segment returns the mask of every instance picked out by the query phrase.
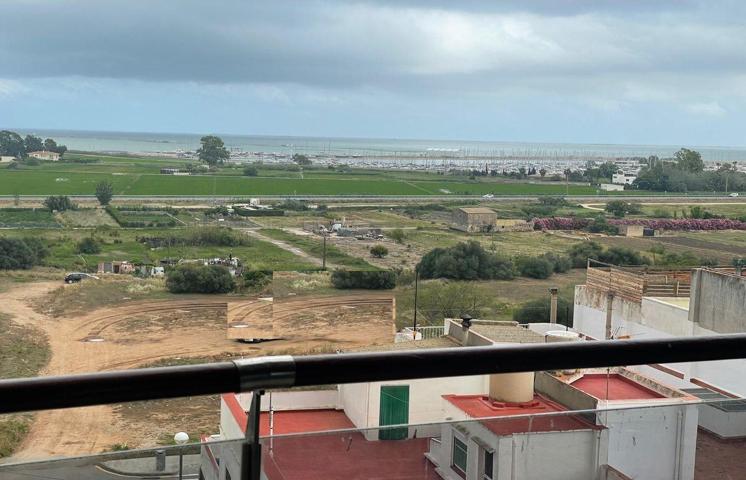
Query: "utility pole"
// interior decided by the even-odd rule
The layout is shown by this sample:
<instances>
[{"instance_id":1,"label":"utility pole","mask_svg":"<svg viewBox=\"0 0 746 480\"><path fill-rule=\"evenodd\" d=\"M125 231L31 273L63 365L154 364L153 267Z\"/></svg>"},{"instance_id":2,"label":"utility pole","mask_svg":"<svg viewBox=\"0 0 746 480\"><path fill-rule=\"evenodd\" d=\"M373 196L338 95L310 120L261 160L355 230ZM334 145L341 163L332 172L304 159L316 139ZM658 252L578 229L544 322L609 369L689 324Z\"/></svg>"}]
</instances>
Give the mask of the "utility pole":
<instances>
[{"instance_id":1,"label":"utility pole","mask_svg":"<svg viewBox=\"0 0 746 480\"><path fill-rule=\"evenodd\" d=\"M324 234L323 239L323 251L322 266L322 270L326 270L326 266L327 246L327 236L328 235Z\"/></svg>"},{"instance_id":2,"label":"utility pole","mask_svg":"<svg viewBox=\"0 0 746 480\"><path fill-rule=\"evenodd\" d=\"M418 300L418 285L419 273L417 268L415 268L415 283L414 302L413 325L413 340L416 340L417 318Z\"/></svg>"}]
</instances>

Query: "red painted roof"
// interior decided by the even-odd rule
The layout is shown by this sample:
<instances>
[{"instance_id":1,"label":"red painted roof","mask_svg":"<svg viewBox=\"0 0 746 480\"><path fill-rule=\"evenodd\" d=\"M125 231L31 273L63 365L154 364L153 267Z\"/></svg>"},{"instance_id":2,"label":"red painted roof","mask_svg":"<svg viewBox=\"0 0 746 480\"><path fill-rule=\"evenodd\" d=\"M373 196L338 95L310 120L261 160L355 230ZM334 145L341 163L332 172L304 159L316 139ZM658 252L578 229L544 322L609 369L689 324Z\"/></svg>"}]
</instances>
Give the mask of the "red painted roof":
<instances>
[{"instance_id":1,"label":"red painted roof","mask_svg":"<svg viewBox=\"0 0 746 480\"><path fill-rule=\"evenodd\" d=\"M532 402L515 403L497 402L484 395L446 395L442 397L472 418L507 417L493 420L485 420L481 422L484 426L497 435L508 435L518 433L581 430L600 428L576 415L564 415L509 418L511 417L567 411L562 405L551 401L539 395L535 395Z\"/></svg>"},{"instance_id":2,"label":"red painted roof","mask_svg":"<svg viewBox=\"0 0 746 480\"><path fill-rule=\"evenodd\" d=\"M263 470L269 480L433 480L442 480L435 472L435 467L423 456L428 448L429 439L423 438L400 440L367 441L359 432L281 437L262 439L263 449Z\"/></svg>"},{"instance_id":3,"label":"red painted roof","mask_svg":"<svg viewBox=\"0 0 746 480\"><path fill-rule=\"evenodd\" d=\"M619 374L585 374L584 376L571 383L572 386L601 400L631 400L665 398L665 396Z\"/></svg>"},{"instance_id":4,"label":"red painted roof","mask_svg":"<svg viewBox=\"0 0 746 480\"><path fill-rule=\"evenodd\" d=\"M355 427L343 411L322 409L316 410L278 411L274 412L273 419L273 435L289 434L294 433L319 432L333 430L350 429ZM262 412L260 416L260 436L267 436L270 434L269 417L269 412Z\"/></svg>"}]
</instances>

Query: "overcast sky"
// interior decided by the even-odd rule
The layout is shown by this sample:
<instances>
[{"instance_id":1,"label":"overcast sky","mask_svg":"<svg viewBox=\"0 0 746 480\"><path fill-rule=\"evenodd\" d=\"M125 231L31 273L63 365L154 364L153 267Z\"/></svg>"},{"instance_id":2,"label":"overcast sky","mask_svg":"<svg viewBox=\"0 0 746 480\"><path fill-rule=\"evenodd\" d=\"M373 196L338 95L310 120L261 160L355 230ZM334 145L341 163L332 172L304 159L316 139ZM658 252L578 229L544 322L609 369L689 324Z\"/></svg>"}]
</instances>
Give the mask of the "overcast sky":
<instances>
[{"instance_id":1,"label":"overcast sky","mask_svg":"<svg viewBox=\"0 0 746 480\"><path fill-rule=\"evenodd\" d=\"M746 8L741 1L554 0L522 1L381 0L371 2L222 0L1 0L0 7L0 127L250 134L689 145L745 145L746 93Z\"/></svg>"}]
</instances>

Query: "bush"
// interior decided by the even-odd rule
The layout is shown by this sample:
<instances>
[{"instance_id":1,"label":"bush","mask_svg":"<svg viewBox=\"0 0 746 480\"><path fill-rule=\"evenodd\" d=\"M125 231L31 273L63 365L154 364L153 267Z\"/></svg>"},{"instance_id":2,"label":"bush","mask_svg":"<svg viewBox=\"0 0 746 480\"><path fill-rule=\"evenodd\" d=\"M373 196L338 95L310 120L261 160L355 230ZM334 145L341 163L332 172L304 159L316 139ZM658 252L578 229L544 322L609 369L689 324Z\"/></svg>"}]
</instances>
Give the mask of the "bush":
<instances>
[{"instance_id":1,"label":"bush","mask_svg":"<svg viewBox=\"0 0 746 480\"><path fill-rule=\"evenodd\" d=\"M101 252L101 247L98 241L91 237L85 237L77 244L76 251L81 254L97 254Z\"/></svg>"},{"instance_id":2,"label":"bush","mask_svg":"<svg viewBox=\"0 0 746 480\"><path fill-rule=\"evenodd\" d=\"M621 266L628 265L626 266L646 265L650 263L648 258L642 256L636 251L622 247L612 247L601 253L599 259L603 262Z\"/></svg>"},{"instance_id":3,"label":"bush","mask_svg":"<svg viewBox=\"0 0 746 480\"><path fill-rule=\"evenodd\" d=\"M73 210L77 208L75 204L66 196L48 196L44 201L44 206L51 211L56 211L60 212L68 210Z\"/></svg>"},{"instance_id":4,"label":"bush","mask_svg":"<svg viewBox=\"0 0 746 480\"><path fill-rule=\"evenodd\" d=\"M43 262L44 258L49 254L46 245L39 238L29 238L21 239L0 237L0 270L8 269L28 269Z\"/></svg>"},{"instance_id":5,"label":"bush","mask_svg":"<svg viewBox=\"0 0 746 480\"><path fill-rule=\"evenodd\" d=\"M273 276L273 272L268 270L246 270L242 276L245 287L254 290L261 290L272 282Z\"/></svg>"},{"instance_id":6,"label":"bush","mask_svg":"<svg viewBox=\"0 0 746 480\"><path fill-rule=\"evenodd\" d=\"M397 228L392 230L388 232L388 236L398 244L402 244L406 238L406 236L405 232L401 229Z\"/></svg>"},{"instance_id":7,"label":"bush","mask_svg":"<svg viewBox=\"0 0 746 480\"><path fill-rule=\"evenodd\" d=\"M477 241L471 241L447 248L436 248L423 256L417 267L421 277L425 279L432 278L443 278L468 280L487 279L512 279L514 275L512 262L505 258L489 253Z\"/></svg>"},{"instance_id":8,"label":"bush","mask_svg":"<svg viewBox=\"0 0 746 480\"><path fill-rule=\"evenodd\" d=\"M606 205L605 210L610 213L619 218L623 217L627 214L638 214L642 212L641 204L637 203L631 203L620 200L609 201Z\"/></svg>"},{"instance_id":9,"label":"bush","mask_svg":"<svg viewBox=\"0 0 746 480\"><path fill-rule=\"evenodd\" d=\"M181 235L167 235L159 237L138 237L136 241L147 244L150 248L184 246L211 247L213 246L226 247L246 246L252 244L252 240L244 235L229 228L219 227L199 227L187 231Z\"/></svg>"},{"instance_id":10,"label":"bush","mask_svg":"<svg viewBox=\"0 0 746 480\"><path fill-rule=\"evenodd\" d=\"M553 274L554 266L550 261L545 258L537 257L519 257L516 261L516 267L521 276L532 278L543 279L548 278Z\"/></svg>"},{"instance_id":11,"label":"bush","mask_svg":"<svg viewBox=\"0 0 746 480\"><path fill-rule=\"evenodd\" d=\"M566 206L570 204L561 196L545 196L538 199L541 205L559 207Z\"/></svg>"},{"instance_id":12,"label":"bush","mask_svg":"<svg viewBox=\"0 0 746 480\"><path fill-rule=\"evenodd\" d=\"M549 298L535 300L525 303L513 312L513 320L521 323L544 322L549 322L551 306ZM562 298L558 298L557 313L557 323L568 327L572 326L573 312L573 308L572 303Z\"/></svg>"},{"instance_id":13,"label":"bush","mask_svg":"<svg viewBox=\"0 0 746 480\"><path fill-rule=\"evenodd\" d=\"M243 175L246 176L250 176L254 177L258 175L258 169L256 166L250 165L246 166L243 170Z\"/></svg>"},{"instance_id":14,"label":"bush","mask_svg":"<svg viewBox=\"0 0 746 480\"><path fill-rule=\"evenodd\" d=\"M203 265L186 264L175 267L167 273L166 286L171 293L226 293L232 291L235 287L235 283L233 277L228 269L224 266L214 265L203 266Z\"/></svg>"},{"instance_id":15,"label":"bush","mask_svg":"<svg viewBox=\"0 0 746 480\"><path fill-rule=\"evenodd\" d=\"M599 260L604 248L600 244L590 241L577 244L572 246L569 252L570 259L574 268L586 268L588 259L590 258Z\"/></svg>"},{"instance_id":16,"label":"bush","mask_svg":"<svg viewBox=\"0 0 746 480\"><path fill-rule=\"evenodd\" d=\"M586 230L592 233L604 233L608 235L616 235L619 233L619 229L617 226L609 224L606 219L606 218L599 214L588 226Z\"/></svg>"},{"instance_id":17,"label":"bush","mask_svg":"<svg viewBox=\"0 0 746 480\"><path fill-rule=\"evenodd\" d=\"M570 258L566 256L562 255L558 255L553 253L545 253L539 257L545 259L551 263L553 267L553 271L556 273L564 273L568 271L573 267L572 262Z\"/></svg>"},{"instance_id":18,"label":"bush","mask_svg":"<svg viewBox=\"0 0 746 480\"><path fill-rule=\"evenodd\" d=\"M396 285L396 274L392 271L359 271L335 270L331 276L331 281L334 288L341 289L393 289Z\"/></svg>"},{"instance_id":19,"label":"bush","mask_svg":"<svg viewBox=\"0 0 746 480\"><path fill-rule=\"evenodd\" d=\"M378 258L382 258L388 255L389 252L387 248L383 245L377 244L379 245L375 245L370 248L370 252L372 256Z\"/></svg>"}]
</instances>

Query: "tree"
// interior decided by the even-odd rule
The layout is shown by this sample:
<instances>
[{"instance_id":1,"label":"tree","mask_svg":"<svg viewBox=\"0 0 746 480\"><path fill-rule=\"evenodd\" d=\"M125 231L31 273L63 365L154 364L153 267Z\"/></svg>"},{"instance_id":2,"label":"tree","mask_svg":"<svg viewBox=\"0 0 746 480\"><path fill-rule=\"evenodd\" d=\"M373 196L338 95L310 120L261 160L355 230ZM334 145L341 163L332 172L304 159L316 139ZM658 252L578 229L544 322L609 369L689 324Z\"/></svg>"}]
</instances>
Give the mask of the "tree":
<instances>
[{"instance_id":1,"label":"tree","mask_svg":"<svg viewBox=\"0 0 746 480\"><path fill-rule=\"evenodd\" d=\"M574 268L586 268L588 259L592 259L599 260L604 248L596 242L589 241L578 244L572 246L568 252Z\"/></svg>"},{"instance_id":2,"label":"tree","mask_svg":"<svg viewBox=\"0 0 746 480\"><path fill-rule=\"evenodd\" d=\"M539 171L540 176L543 178L544 178L547 172L547 170L543 168L542 167Z\"/></svg>"},{"instance_id":3,"label":"tree","mask_svg":"<svg viewBox=\"0 0 746 480\"><path fill-rule=\"evenodd\" d=\"M78 243L76 249L78 253L83 254L97 254L101 252L101 248L100 243L91 237L85 237Z\"/></svg>"},{"instance_id":4,"label":"tree","mask_svg":"<svg viewBox=\"0 0 746 480\"><path fill-rule=\"evenodd\" d=\"M388 250L384 245L378 244L379 245L375 245L370 248L370 252L372 256L378 258L382 258L388 255L389 251Z\"/></svg>"},{"instance_id":5,"label":"tree","mask_svg":"<svg viewBox=\"0 0 746 480\"><path fill-rule=\"evenodd\" d=\"M552 274L554 270L554 266L550 261L545 258L537 257L519 257L516 261L516 267L520 274L525 277L541 279L549 278Z\"/></svg>"},{"instance_id":6,"label":"tree","mask_svg":"<svg viewBox=\"0 0 746 480\"><path fill-rule=\"evenodd\" d=\"M406 236L405 232L401 229L399 227L388 232L388 236L398 244L402 244L406 237Z\"/></svg>"},{"instance_id":7,"label":"tree","mask_svg":"<svg viewBox=\"0 0 746 480\"><path fill-rule=\"evenodd\" d=\"M306 155L302 154L293 154L292 159L292 161L298 165L303 166L309 166L313 163L312 162Z\"/></svg>"},{"instance_id":8,"label":"tree","mask_svg":"<svg viewBox=\"0 0 746 480\"><path fill-rule=\"evenodd\" d=\"M630 203L620 200L614 200L607 202L605 209L608 212L619 218L623 217L627 214L638 214L642 211L640 203Z\"/></svg>"},{"instance_id":9,"label":"tree","mask_svg":"<svg viewBox=\"0 0 746 480\"><path fill-rule=\"evenodd\" d=\"M228 151L225 146L223 141L219 136L209 135L201 138L201 146L197 151L198 156L201 161L206 163L212 167L224 163L230 156Z\"/></svg>"},{"instance_id":10,"label":"tree","mask_svg":"<svg viewBox=\"0 0 746 480\"><path fill-rule=\"evenodd\" d=\"M443 278L468 280L487 279L510 279L514 278L513 264L510 260L488 252L476 241L470 241L447 248L436 248L423 256L417 267L422 278Z\"/></svg>"},{"instance_id":11,"label":"tree","mask_svg":"<svg viewBox=\"0 0 746 480\"><path fill-rule=\"evenodd\" d=\"M45 207L51 211L55 211L62 212L68 210L73 210L77 208L67 196L50 196L45 199L43 203Z\"/></svg>"},{"instance_id":12,"label":"tree","mask_svg":"<svg viewBox=\"0 0 746 480\"><path fill-rule=\"evenodd\" d=\"M677 168L684 171L694 173L701 173L704 169L704 163L699 152L683 148L674 154L674 158L676 161Z\"/></svg>"},{"instance_id":13,"label":"tree","mask_svg":"<svg viewBox=\"0 0 746 480\"><path fill-rule=\"evenodd\" d=\"M30 134L25 136L24 142L24 146L26 154L27 153L44 150L44 145L41 138Z\"/></svg>"},{"instance_id":14,"label":"tree","mask_svg":"<svg viewBox=\"0 0 746 480\"><path fill-rule=\"evenodd\" d=\"M46 246L40 239L36 238L23 238L25 239L0 237L0 270L23 269L29 269L36 265L41 264L48 253Z\"/></svg>"},{"instance_id":15,"label":"tree","mask_svg":"<svg viewBox=\"0 0 746 480\"><path fill-rule=\"evenodd\" d=\"M392 271L359 271L335 270L331 276L331 282L334 288L341 289L393 289L396 285L396 274Z\"/></svg>"},{"instance_id":16,"label":"tree","mask_svg":"<svg viewBox=\"0 0 746 480\"><path fill-rule=\"evenodd\" d=\"M56 141L50 138L46 138L43 143L44 145L44 149L48 151L56 151L58 147Z\"/></svg>"},{"instance_id":17,"label":"tree","mask_svg":"<svg viewBox=\"0 0 746 480\"><path fill-rule=\"evenodd\" d=\"M254 177L258 175L258 168L255 166L251 165L244 167L243 174L245 176L250 176Z\"/></svg>"},{"instance_id":18,"label":"tree","mask_svg":"<svg viewBox=\"0 0 746 480\"><path fill-rule=\"evenodd\" d=\"M111 182L103 181L97 184L95 194L100 204L104 206L109 205L113 197L113 186Z\"/></svg>"},{"instance_id":19,"label":"tree","mask_svg":"<svg viewBox=\"0 0 746 480\"><path fill-rule=\"evenodd\" d=\"M443 318L460 318L463 314L468 314L474 317L480 317L490 303L490 298L474 287L470 282L438 281L420 283L420 289L418 305L418 314L425 318L428 324L442 324Z\"/></svg>"},{"instance_id":20,"label":"tree","mask_svg":"<svg viewBox=\"0 0 746 480\"><path fill-rule=\"evenodd\" d=\"M25 156L25 146L23 138L21 136L14 132L6 130L2 130L0 133L0 155L15 156L13 157L21 158Z\"/></svg>"},{"instance_id":21,"label":"tree","mask_svg":"<svg viewBox=\"0 0 746 480\"><path fill-rule=\"evenodd\" d=\"M601 253L599 260L606 263L622 266L630 266L645 265L650 263L646 257L642 257L640 253L631 249L622 247L612 247Z\"/></svg>"},{"instance_id":22,"label":"tree","mask_svg":"<svg viewBox=\"0 0 746 480\"><path fill-rule=\"evenodd\" d=\"M227 293L231 291L235 288L235 282L228 268L218 265L206 265L184 264L177 266L167 273L166 286L171 293Z\"/></svg>"},{"instance_id":23,"label":"tree","mask_svg":"<svg viewBox=\"0 0 746 480\"><path fill-rule=\"evenodd\" d=\"M598 169L599 177L606 179L611 179L611 178L615 172L616 174L619 169L613 162L608 161L600 165Z\"/></svg>"}]
</instances>

